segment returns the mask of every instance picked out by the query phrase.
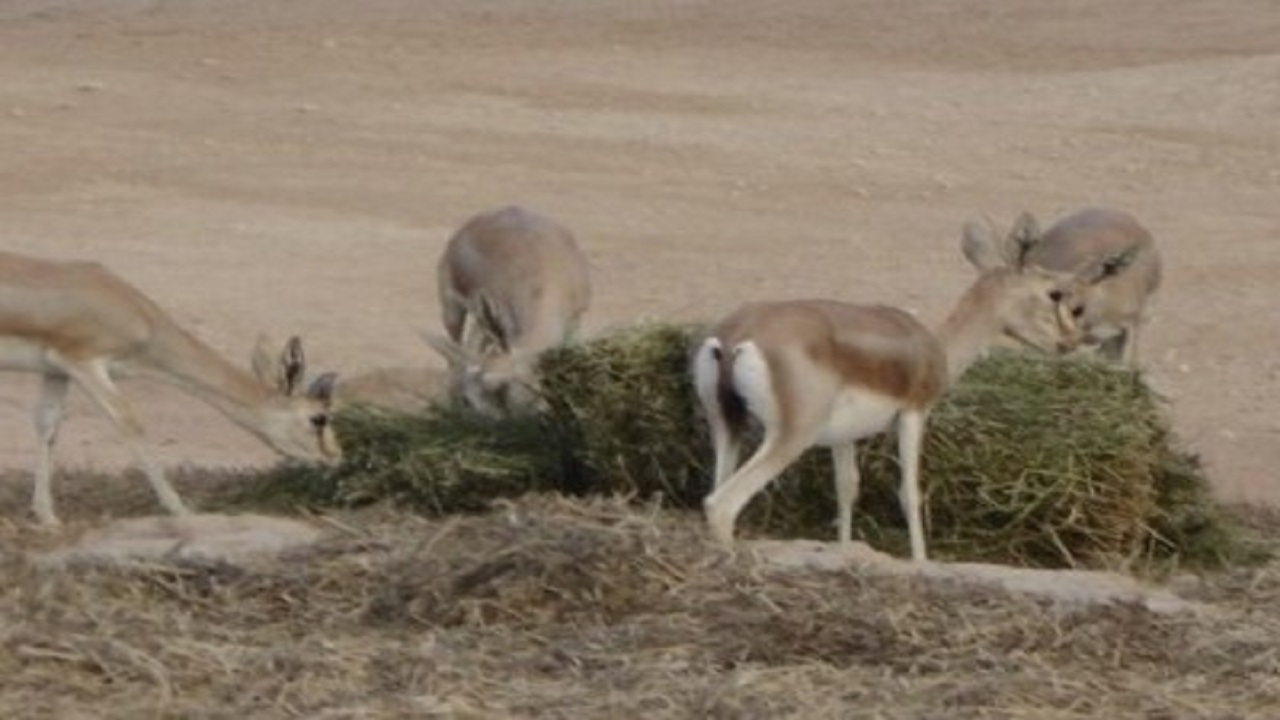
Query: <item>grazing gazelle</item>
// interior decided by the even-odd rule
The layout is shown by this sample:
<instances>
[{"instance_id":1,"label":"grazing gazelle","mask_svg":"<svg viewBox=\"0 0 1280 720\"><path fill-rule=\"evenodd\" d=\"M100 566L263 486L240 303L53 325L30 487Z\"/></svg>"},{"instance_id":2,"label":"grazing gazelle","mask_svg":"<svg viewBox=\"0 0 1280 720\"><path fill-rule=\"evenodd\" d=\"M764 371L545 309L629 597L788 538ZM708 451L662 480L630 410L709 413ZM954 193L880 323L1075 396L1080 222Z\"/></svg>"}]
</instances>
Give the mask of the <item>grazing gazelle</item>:
<instances>
[{"instance_id":1,"label":"grazing gazelle","mask_svg":"<svg viewBox=\"0 0 1280 720\"><path fill-rule=\"evenodd\" d=\"M536 403L534 368L540 353L567 341L576 329L591 300L588 265L571 232L558 224L526 209L512 206L476 215L452 236L438 265L438 291L447 337L428 335L427 340L449 363L454 391L479 410L493 413L521 409Z\"/></svg>"},{"instance_id":2,"label":"grazing gazelle","mask_svg":"<svg viewBox=\"0 0 1280 720\"><path fill-rule=\"evenodd\" d=\"M130 404L113 380L123 374L141 374L164 380L209 403L282 454L308 460L337 462L341 453L330 423L330 395L334 380L332 373L318 377L304 395L296 395L305 371L300 341L292 338L277 366L266 353L261 338L252 364L256 376L233 365L178 324L142 292L97 263L53 261L0 252L0 370L38 373L42 378L41 393L33 416L38 446L32 510L42 523L56 524L50 483L51 453L63 415L69 383L76 382L117 427L146 474L161 504L175 515L189 512L143 444L143 428Z\"/></svg>"},{"instance_id":3,"label":"grazing gazelle","mask_svg":"<svg viewBox=\"0 0 1280 720\"><path fill-rule=\"evenodd\" d=\"M832 448L838 506L838 539L843 545L851 541L851 517L860 484L855 442L896 426L901 475L900 501L908 523L913 560L925 560L926 546L921 518L918 476L923 434L928 414L947 386L992 345L1007 344L1058 352L1072 348L1081 340L1075 316L1082 310L1076 299L1078 280L1063 280L1029 267L1018 256L1010 266L986 270L964 294L936 336L907 312L881 305L856 305L827 300L761 302L744 306L719 323L694 354L695 387L710 426L715 453L715 489L704 501L711 534L726 545L732 543L735 520L748 501L813 445ZM762 444L741 468L737 468L741 443L750 416L763 426Z\"/></svg>"},{"instance_id":4,"label":"grazing gazelle","mask_svg":"<svg viewBox=\"0 0 1280 720\"><path fill-rule=\"evenodd\" d=\"M1085 310L1080 322L1087 345L1097 345L1102 356L1112 361L1136 365L1139 329L1145 323L1148 302L1161 283L1161 258L1150 233L1129 214L1110 209L1085 209L1062 218L1043 233L1032 214L1024 213L1018 218L1006 240L1003 255L1007 257L1027 247L1026 260L1029 264L1064 277L1073 275L1091 267L1099 269L1104 277L1086 287L1082 299ZM996 250L991 230L975 222L965 226L965 254L980 271L1002 264L1001 252Z\"/></svg>"}]
</instances>

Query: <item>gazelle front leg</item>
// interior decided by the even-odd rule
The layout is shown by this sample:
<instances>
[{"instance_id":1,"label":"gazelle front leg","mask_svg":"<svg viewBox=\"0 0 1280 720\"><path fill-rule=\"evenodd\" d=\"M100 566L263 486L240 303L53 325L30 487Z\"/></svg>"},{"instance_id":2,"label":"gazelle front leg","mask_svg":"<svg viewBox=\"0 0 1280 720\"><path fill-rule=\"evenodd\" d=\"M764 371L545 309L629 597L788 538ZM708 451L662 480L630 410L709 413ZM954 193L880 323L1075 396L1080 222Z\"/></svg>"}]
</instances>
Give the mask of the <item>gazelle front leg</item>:
<instances>
[{"instance_id":1,"label":"gazelle front leg","mask_svg":"<svg viewBox=\"0 0 1280 720\"><path fill-rule=\"evenodd\" d=\"M137 461L142 467L161 505L173 515L190 515L189 510L144 446L144 433L142 427L127 400L117 389L104 365L96 363L86 367L74 364L65 364L64 369L86 392L114 423Z\"/></svg>"},{"instance_id":2,"label":"gazelle front leg","mask_svg":"<svg viewBox=\"0 0 1280 720\"><path fill-rule=\"evenodd\" d=\"M53 509L51 483L52 461L52 450L61 423L64 417L65 400L71 379L63 373L43 374L40 394L33 416L34 425L38 444L32 505L33 512L39 522L45 525L55 525L60 524Z\"/></svg>"},{"instance_id":3,"label":"gazelle front leg","mask_svg":"<svg viewBox=\"0 0 1280 720\"><path fill-rule=\"evenodd\" d=\"M1138 363L1138 338L1139 324L1135 324L1128 329L1126 333L1126 342L1121 354L1122 361L1128 368L1136 368Z\"/></svg>"},{"instance_id":4,"label":"gazelle front leg","mask_svg":"<svg viewBox=\"0 0 1280 720\"><path fill-rule=\"evenodd\" d=\"M860 493L860 474L857 462L857 450L855 441L831 447L834 471L837 505L838 540L841 545L851 544L852 511Z\"/></svg>"},{"instance_id":5,"label":"gazelle front leg","mask_svg":"<svg viewBox=\"0 0 1280 720\"><path fill-rule=\"evenodd\" d=\"M1119 364L1131 365L1134 346L1131 327L1121 328L1118 333L1101 341L1099 345L1099 354L1108 361Z\"/></svg>"},{"instance_id":6,"label":"gazelle front leg","mask_svg":"<svg viewBox=\"0 0 1280 720\"><path fill-rule=\"evenodd\" d=\"M1139 332L1145 319L1140 317L1124 329L1123 343L1118 352L1118 359L1126 368L1136 369L1138 364L1138 340Z\"/></svg>"},{"instance_id":7,"label":"gazelle front leg","mask_svg":"<svg viewBox=\"0 0 1280 720\"><path fill-rule=\"evenodd\" d=\"M926 560L926 543L923 528L919 482L919 469L927 412L920 410L904 410L899 413L897 425L899 463L902 475L899 495L903 513L907 518L913 560L920 562Z\"/></svg>"}]
</instances>

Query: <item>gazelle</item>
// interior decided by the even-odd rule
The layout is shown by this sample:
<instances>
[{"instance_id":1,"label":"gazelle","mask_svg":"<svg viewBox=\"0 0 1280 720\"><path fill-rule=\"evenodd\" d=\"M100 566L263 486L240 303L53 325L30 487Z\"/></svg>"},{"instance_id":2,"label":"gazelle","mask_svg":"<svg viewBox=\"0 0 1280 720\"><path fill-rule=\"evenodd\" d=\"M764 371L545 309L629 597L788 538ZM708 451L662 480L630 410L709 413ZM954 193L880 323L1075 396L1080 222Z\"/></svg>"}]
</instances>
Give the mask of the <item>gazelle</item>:
<instances>
[{"instance_id":1,"label":"gazelle","mask_svg":"<svg viewBox=\"0 0 1280 720\"><path fill-rule=\"evenodd\" d=\"M513 206L476 215L452 236L438 264L438 291L447 338L430 334L426 340L448 360L454 391L480 410L493 413L526 407L536 402L534 367L540 353L565 342L576 330L591 300L588 264L571 233L562 226L529 210Z\"/></svg>"},{"instance_id":2,"label":"gazelle","mask_svg":"<svg viewBox=\"0 0 1280 720\"><path fill-rule=\"evenodd\" d=\"M735 519L750 500L813 444L832 448L837 502L838 539L843 545L851 541L851 519L860 484L855 442L896 426L901 473L900 500L908 523L912 558L925 560L926 546L920 511L919 464L926 418L951 381L959 377L989 346L1003 344L1065 352L1081 340L1077 319L1082 309L1076 297L1081 280L1056 278L1026 265L1024 252L1011 265L986 269L963 296L935 336L909 313L883 305L856 305L828 300L762 302L746 305L722 320L695 352L693 373L696 391L709 422L715 453L715 487L704 503L711 532L721 543L732 544ZM762 444L741 468L737 468L742 437L751 416L763 426Z\"/></svg>"},{"instance_id":3,"label":"gazelle","mask_svg":"<svg viewBox=\"0 0 1280 720\"><path fill-rule=\"evenodd\" d=\"M303 396L297 394L305 371L301 343L292 338L278 363L272 361L260 341L253 360L254 375L233 365L178 324L142 292L98 263L53 261L0 252L0 370L39 373L43 381L33 420L39 446L34 476L33 511L40 523L56 524L50 482L52 449L64 414L65 397L73 380L113 422L146 474L161 504L174 515L189 512L143 444L144 430L129 401L113 381L122 374L143 374L165 381L205 401L284 455L310 460L336 462L342 454L331 426L330 399L334 375L320 375Z\"/></svg>"},{"instance_id":4,"label":"gazelle","mask_svg":"<svg viewBox=\"0 0 1280 720\"><path fill-rule=\"evenodd\" d=\"M1136 365L1139 330L1146 321L1148 303L1160 285L1162 272L1160 255L1151 234L1130 214L1110 209L1085 209L1062 218L1046 231L1042 231L1034 216L1025 212L1016 220L1006 240L1003 255L1007 257L1027 247L1026 262L1064 277L1079 273L1087 268L1102 275L1085 288L1082 299L1085 312L1080 322L1087 345L1097 345L1102 356L1112 361ZM975 267L982 271L1003 263L1001 253L996 251L991 228L970 222L965 229L965 255Z\"/></svg>"}]
</instances>

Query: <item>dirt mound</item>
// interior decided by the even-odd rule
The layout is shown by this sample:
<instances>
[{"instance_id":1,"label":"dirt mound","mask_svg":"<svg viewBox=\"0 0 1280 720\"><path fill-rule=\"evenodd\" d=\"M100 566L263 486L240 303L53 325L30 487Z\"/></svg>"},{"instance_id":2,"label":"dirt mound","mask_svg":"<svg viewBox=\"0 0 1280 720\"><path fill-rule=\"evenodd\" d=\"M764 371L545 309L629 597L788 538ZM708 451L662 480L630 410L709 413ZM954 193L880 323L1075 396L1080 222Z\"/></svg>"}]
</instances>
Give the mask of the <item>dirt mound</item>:
<instances>
[{"instance_id":1,"label":"dirt mound","mask_svg":"<svg viewBox=\"0 0 1280 720\"><path fill-rule=\"evenodd\" d=\"M877 551L864 543L856 542L847 547L807 541L756 541L750 545L752 552L765 561L786 568L817 568L833 571L844 569L872 576L917 576L923 578L999 589L1049 600L1064 609L1078 609L1083 606L1099 604L1133 604L1157 613L1193 612L1202 609L1167 590L1143 583L1130 576L1114 572L1079 570L1051 570L1015 567L990 563L970 563L912 562Z\"/></svg>"},{"instance_id":2,"label":"dirt mound","mask_svg":"<svg viewBox=\"0 0 1280 720\"><path fill-rule=\"evenodd\" d=\"M696 516L612 502L533 497L502 504L487 514L434 521L376 509L330 519L324 538L272 560L258 556L236 562L175 557L147 564L40 566L11 551L27 541L14 527L0 534L6 585L0 593L0 670L6 676L0 715L128 717L218 711L257 717L336 715L558 716L587 717L615 714L661 717L847 717L850 707L892 707L897 717L976 717L992 711L1043 717L1061 710L1118 717L1137 709L1161 717L1260 717L1280 700L1272 679L1279 670L1280 621L1266 610L1280 600L1280 574L1275 566L1220 575L1193 592L1213 613L1157 613L1136 602L1065 606L1050 600L945 578L776 565L710 548Z\"/></svg>"},{"instance_id":3,"label":"dirt mound","mask_svg":"<svg viewBox=\"0 0 1280 720\"><path fill-rule=\"evenodd\" d=\"M233 515L198 514L185 517L160 516L122 519L88 530L73 542L37 555L34 560L46 563L103 562L127 562L133 560L191 559L199 558L216 561L236 561L260 555L269 556L316 541L322 533L314 526L298 520L249 514Z\"/></svg>"}]
</instances>

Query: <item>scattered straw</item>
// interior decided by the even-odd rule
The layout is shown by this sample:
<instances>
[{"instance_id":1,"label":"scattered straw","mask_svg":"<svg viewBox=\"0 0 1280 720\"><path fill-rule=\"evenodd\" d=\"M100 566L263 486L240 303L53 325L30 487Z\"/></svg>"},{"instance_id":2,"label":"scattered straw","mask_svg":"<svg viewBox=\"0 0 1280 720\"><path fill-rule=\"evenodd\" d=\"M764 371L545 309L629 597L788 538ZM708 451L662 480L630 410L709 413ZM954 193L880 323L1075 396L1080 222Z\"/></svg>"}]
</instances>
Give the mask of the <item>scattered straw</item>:
<instances>
[{"instance_id":1,"label":"scattered straw","mask_svg":"<svg viewBox=\"0 0 1280 720\"><path fill-rule=\"evenodd\" d=\"M617 500L527 496L484 513L433 520L381 507L343 514L327 538L278 560L215 561L191 559L122 566L95 564L44 566L25 560L26 530L0 533L0 619L0 717L599 717L603 716L841 718L860 713L898 718L1091 717L1264 718L1280 704L1280 627L1274 609L1280 601L1280 575L1274 565L1236 570L1199 582L1187 590L1214 613L1163 615L1122 603L1064 612L1050 603L956 583L801 569L781 571L721 553L707 542L699 518Z\"/></svg>"}]
</instances>

